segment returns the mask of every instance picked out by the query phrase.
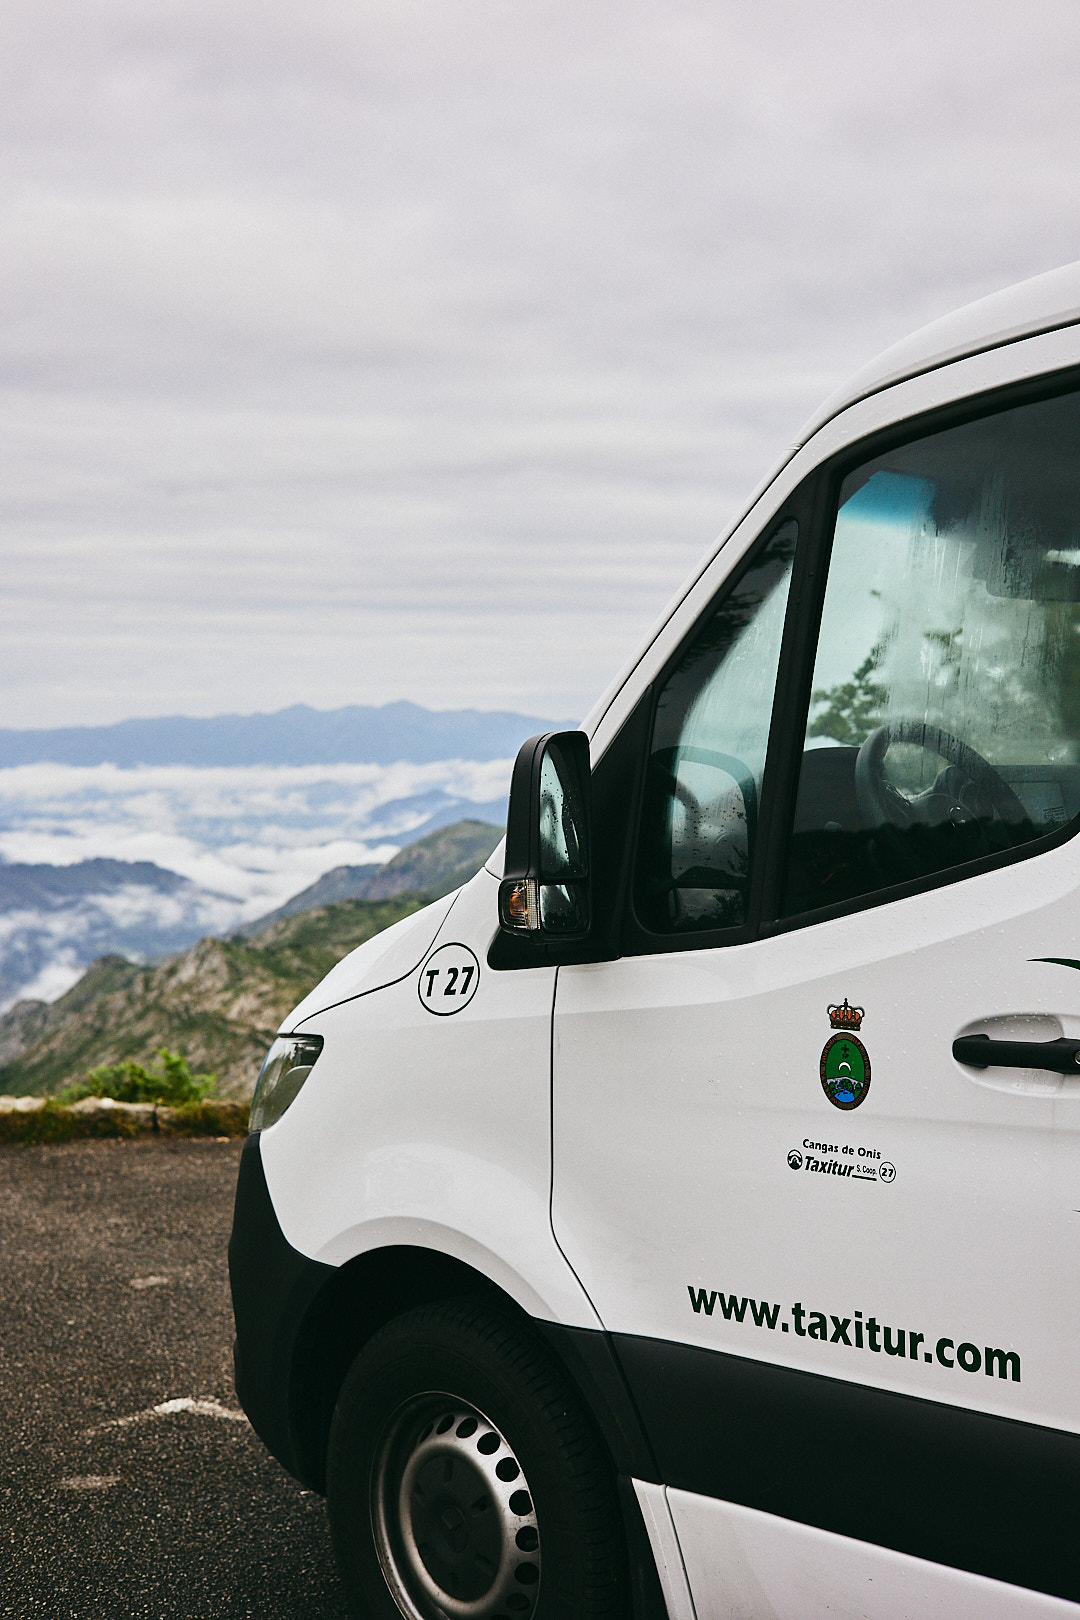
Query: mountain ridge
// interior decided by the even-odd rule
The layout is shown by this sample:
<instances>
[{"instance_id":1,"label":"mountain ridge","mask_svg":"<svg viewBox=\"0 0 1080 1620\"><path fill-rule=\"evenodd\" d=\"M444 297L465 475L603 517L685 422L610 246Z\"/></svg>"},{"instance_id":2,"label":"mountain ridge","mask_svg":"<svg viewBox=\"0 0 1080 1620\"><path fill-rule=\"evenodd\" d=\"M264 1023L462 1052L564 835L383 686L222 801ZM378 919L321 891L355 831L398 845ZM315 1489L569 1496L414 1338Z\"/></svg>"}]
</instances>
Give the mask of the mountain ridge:
<instances>
[{"instance_id":1,"label":"mountain ridge","mask_svg":"<svg viewBox=\"0 0 1080 1620\"><path fill-rule=\"evenodd\" d=\"M280 919L349 899L382 900L407 892L420 892L435 900L465 882L484 864L504 835L503 827L469 818L438 829L402 848L391 860L381 865L339 866L324 873L314 883L272 911L241 926L235 933L250 938L258 937Z\"/></svg>"},{"instance_id":2,"label":"mountain ridge","mask_svg":"<svg viewBox=\"0 0 1080 1620\"><path fill-rule=\"evenodd\" d=\"M162 894L174 894L186 888L194 890L196 886L180 874L149 861L132 862L104 857L96 857L65 865L0 861L0 913L30 906L56 905L89 894L109 894L131 885L148 888Z\"/></svg>"},{"instance_id":3,"label":"mountain ridge","mask_svg":"<svg viewBox=\"0 0 1080 1620\"><path fill-rule=\"evenodd\" d=\"M0 769L39 763L59 763L86 767L107 764L123 767L173 765L217 766L430 763L456 758L484 761L513 756L528 735L565 725L510 711L434 710L403 700L383 705L350 705L322 711L301 703L274 712L203 717L172 716L130 719L101 726L81 726L44 729L0 729Z\"/></svg>"}]
</instances>

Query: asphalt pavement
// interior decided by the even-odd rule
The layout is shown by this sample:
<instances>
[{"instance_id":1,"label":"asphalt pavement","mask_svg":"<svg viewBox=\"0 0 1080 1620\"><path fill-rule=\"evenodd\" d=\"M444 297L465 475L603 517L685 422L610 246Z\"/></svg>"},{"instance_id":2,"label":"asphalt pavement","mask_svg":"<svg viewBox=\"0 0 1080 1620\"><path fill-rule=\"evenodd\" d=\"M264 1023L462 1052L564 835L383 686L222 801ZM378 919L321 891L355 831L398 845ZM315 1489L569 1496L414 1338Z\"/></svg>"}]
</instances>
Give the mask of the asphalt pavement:
<instances>
[{"instance_id":1,"label":"asphalt pavement","mask_svg":"<svg viewBox=\"0 0 1080 1620\"><path fill-rule=\"evenodd\" d=\"M348 1613L332 1557L324 1502L301 1489L266 1452L238 1410L231 1369L232 1323L225 1256L240 1141L105 1141L0 1148L0 1615L78 1620L241 1620L345 1620Z\"/></svg>"}]
</instances>

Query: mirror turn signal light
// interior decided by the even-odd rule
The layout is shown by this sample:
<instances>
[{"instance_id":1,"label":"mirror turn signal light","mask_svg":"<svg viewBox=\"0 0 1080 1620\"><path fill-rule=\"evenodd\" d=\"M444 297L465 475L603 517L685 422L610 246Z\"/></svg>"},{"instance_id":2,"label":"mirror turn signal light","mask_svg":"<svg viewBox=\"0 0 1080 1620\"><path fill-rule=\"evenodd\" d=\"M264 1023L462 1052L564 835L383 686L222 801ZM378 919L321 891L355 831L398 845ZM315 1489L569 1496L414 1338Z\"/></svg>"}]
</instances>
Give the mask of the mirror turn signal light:
<instances>
[{"instance_id":1,"label":"mirror turn signal light","mask_svg":"<svg viewBox=\"0 0 1080 1620\"><path fill-rule=\"evenodd\" d=\"M506 879L500 884L499 901L500 919L504 927L515 931L534 932L539 930L538 884L535 879Z\"/></svg>"}]
</instances>

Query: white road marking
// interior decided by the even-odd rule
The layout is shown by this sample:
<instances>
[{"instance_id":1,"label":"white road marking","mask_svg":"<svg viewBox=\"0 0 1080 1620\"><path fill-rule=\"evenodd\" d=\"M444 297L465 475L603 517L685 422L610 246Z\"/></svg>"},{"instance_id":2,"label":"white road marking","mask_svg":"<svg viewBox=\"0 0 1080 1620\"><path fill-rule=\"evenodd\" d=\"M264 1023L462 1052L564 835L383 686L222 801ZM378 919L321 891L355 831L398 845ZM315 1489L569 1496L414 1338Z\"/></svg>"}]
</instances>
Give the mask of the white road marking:
<instances>
[{"instance_id":1,"label":"white road marking","mask_svg":"<svg viewBox=\"0 0 1080 1620\"><path fill-rule=\"evenodd\" d=\"M199 1399L179 1396L133 1414L113 1419L83 1432L85 1437L89 1438L111 1430L141 1424L157 1417L182 1413L211 1417L232 1422L247 1423L246 1415L241 1411L225 1407L215 1399Z\"/></svg>"},{"instance_id":2,"label":"white road marking","mask_svg":"<svg viewBox=\"0 0 1080 1620\"><path fill-rule=\"evenodd\" d=\"M60 1489L75 1491L89 1491L105 1489L118 1483L120 1475L95 1475L73 1476L62 1479L57 1483Z\"/></svg>"},{"instance_id":3,"label":"white road marking","mask_svg":"<svg viewBox=\"0 0 1080 1620\"><path fill-rule=\"evenodd\" d=\"M153 1275L131 1279L130 1285L133 1289L140 1290L157 1286L168 1285L170 1281L168 1277Z\"/></svg>"}]
</instances>

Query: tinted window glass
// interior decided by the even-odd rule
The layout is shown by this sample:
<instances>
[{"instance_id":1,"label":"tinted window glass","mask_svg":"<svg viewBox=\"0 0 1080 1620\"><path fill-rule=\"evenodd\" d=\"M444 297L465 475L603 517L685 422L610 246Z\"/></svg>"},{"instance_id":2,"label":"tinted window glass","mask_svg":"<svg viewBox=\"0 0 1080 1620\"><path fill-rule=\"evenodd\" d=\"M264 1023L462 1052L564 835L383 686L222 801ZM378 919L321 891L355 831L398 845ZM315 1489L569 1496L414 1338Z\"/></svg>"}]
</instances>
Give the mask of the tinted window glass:
<instances>
[{"instance_id":1,"label":"tinted window glass","mask_svg":"<svg viewBox=\"0 0 1080 1620\"><path fill-rule=\"evenodd\" d=\"M790 914L1014 849L1071 820L1080 807L1080 406L1072 395L1012 409L920 440L868 462L847 477L841 488L814 675L786 890L785 910Z\"/></svg>"},{"instance_id":2,"label":"tinted window glass","mask_svg":"<svg viewBox=\"0 0 1080 1620\"><path fill-rule=\"evenodd\" d=\"M797 529L788 521L776 533L706 620L685 650L659 697L650 754L636 888L639 917L652 930L673 931L736 926L744 923L757 815Z\"/></svg>"}]
</instances>

